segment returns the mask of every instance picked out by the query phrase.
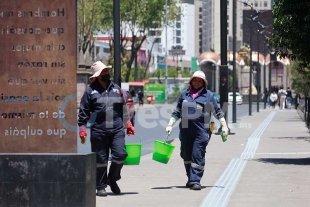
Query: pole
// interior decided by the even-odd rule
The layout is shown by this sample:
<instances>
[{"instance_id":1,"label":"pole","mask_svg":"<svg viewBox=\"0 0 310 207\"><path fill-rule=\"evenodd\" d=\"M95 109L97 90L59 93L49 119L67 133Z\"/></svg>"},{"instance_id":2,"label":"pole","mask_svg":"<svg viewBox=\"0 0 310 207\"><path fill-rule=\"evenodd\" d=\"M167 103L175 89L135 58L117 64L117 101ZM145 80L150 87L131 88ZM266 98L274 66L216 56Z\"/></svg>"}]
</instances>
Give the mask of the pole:
<instances>
[{"instance_id":1,"label":"pole","mask_svg":"<svg viewBox=\"0 0 310 207\"><path fill-rule=\"evenodd\" d=\"M252 14L249 16L251 16L250 21L250 35L249 33L250 37L250 78L249 76L250 80L249 93L249 116L253 115L252 114L252 73L253 75L252 66L252 21L253 23L252 18ZM252 12L252 7L251 10Z\"/></svg>"},{"instance_id":2,"label":"pole","mask_svg":"<svg viewBox=\"0 0 310 207\"><path fill-rule=\"evenodd\" d=\"M266 45L264 42L264 84L263 82L264 86L264 91L265 93L266 85ZM264 109L266 109L266 101L267 97L265 95L264 102Z\"/></svg>"},{"instance_id":3,"label":"pole","mask_svg":"<svg viewBox=\"0 0 310 207\"><path fill-rule=\"evenodd\" d=\"M220 26L221 46L221 56L220 77L220 86L219 90L220 92L220 105L223 110L223 107L224 103L228 103L228 76L227 55L227 0L220 0ZM225 118L228 123L228 116L227 118L228 113L226 111L225 116Z\"/></svg>"},{"instance_id":4,"label":"pole","mask_svg":"<svg viewBox=\"0 0 310 207\"><path fill-rule=\"evenodd\" d=\"M270 60L268 69L269 71L268 70L269 74L269 80L268 78L269 85L268 83L269 87L269 91L272 92L271 83L271 57Z\"/></svg>"},{"instance_id":5,"label":"pole","mask_svg":"<svg viewBox=\"0 0 310 207\"><path fill-rule=\"evenodd\" d=\"M121 86L121 67L120 62L121 64L120 53L120 4L119 0L114 0L113 3L113 7L114 25L114 82L120 86Z\"/></svg>"},{"instance_id":6,"label":"pole","mask_svg":"<svg viewBox=\"0 0 310 207\"><path fill-rule=\"evenodd\" d=\"M168 83L168 79L167 81L168 75L167 56L167 52L168 48L167 44L168 40L167 41L168 37L167 39L168 28L167 13L167 4L168 6L167 1L169 0L166 0L165 5L166 8L165 13L165 31L166 29L165 38L165 42L166 46L165 53L165 68L166 72L165 77L165 101L166 105L168 102L168 95L167 91Z\"/></svg>"},{"instance_id":7,"label":"pole","mask_svg":"<svg viewBox=\"0 0 310 207\"><path fill-rule=\"evenodd\" d=\"M256 73L256 77L257 93L257 112L259 112L259 92L261 91L260 88L260 84L259 79L260 81L260 75L261 71L260 69L259 54L259 32L257 32L257 62ZM259 70L259 74L258 72Z\"/></svg>"},{"instance_id":8,"label":"pole","mask_svg":"<svg viewBox=\"0 0 310 207\"><path fill-rule=\"evenodd\" d=\"M236 120L236 0L233 0L233 101L232 122L234 123L238 122Z\"/></svg>"}]
</instances>

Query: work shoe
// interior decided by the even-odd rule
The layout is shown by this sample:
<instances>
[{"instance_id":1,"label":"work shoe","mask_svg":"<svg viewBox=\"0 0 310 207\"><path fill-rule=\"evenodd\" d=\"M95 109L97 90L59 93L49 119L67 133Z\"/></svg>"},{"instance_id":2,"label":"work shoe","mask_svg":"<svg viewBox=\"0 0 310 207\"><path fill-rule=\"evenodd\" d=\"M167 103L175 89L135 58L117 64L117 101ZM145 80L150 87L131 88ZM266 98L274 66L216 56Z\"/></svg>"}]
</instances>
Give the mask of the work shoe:
<instances>
[{"instance_id":1,"label":"work shoe","mask_svg":"<svg viewBox=\"0 0 310 207\"><path fill-rule=\"evenodd\" d=\"M119 187L116 182L117 181L113 181L109 179L108 179L107 183L110 187L112 192L115 194L120 194L121 192L120 188Z\"/></svg>"},{"instance_id":2,"label":"work shoe","mask_svg":"<svg viewBox=\"0 0 310 207\"><path fill-rule=\"evenodd\" d=\"M107 196L107 194L105 190L106 189L100 189L102 190L97 190L97 191L96 195L99 196Z\"/></svg>"},{"instance_id":3,"label":"work shoe","mask_svg":"<svg viewBox=\"0 0 310 207\"><path fill-rule=\"evenodd\" d=\"M191 190L201 190L201 186L199 184L195 184L191 186Z\"/></svg>"},{"instance_id":4,"label":"work shoe","mask_svg":"<svg viewBox=\"0 0 310 207\"><path fill-rule=\"evenodd\" d=\"M188 181L186 184L187 189L188 187L189 189L192 185L191 183L190 185Z\"/></svg>"}]
</instances>

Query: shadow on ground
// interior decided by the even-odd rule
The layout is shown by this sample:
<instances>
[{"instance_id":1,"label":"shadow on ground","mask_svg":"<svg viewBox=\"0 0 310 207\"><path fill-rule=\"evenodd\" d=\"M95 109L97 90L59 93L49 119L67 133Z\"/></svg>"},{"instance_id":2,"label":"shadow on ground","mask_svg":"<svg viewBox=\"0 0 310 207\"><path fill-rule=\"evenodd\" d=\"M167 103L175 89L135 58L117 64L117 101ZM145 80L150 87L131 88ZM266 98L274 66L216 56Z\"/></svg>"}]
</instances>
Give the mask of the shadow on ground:
<instances>
[{"instance_id":1,"label":"shadow on ground","mask_svg":"<svg viewBox=\"0 0 310 207\"><path fill-rule=\"evenodd\" d=\"M272 137L270 138L279 139L288 139L297 140L301 140L305 141L310 142L310 136L304 136L300 137Z\"/></svg>"},{"instance_id":2,"label":"shadow on ground","mask_svg":"<svg viewBox=\"0 0 310 207\"><path fill-rule=\"evenodd\" d=\"M179 188L189 189L188 187L184 186L169 186L165 187L154 187L150 189L157 190L162 190L166 189ZM221 188L225 188L221 186L201 186L202 189L207 188L214 188L212 187Z\"/></svg>"},{"instance_id":3,"label":"shadow on ground","mask_svg":"<svg viewBox=\"0 0 310 207\"><path fill-rule=\"evenodd\" d=\"M256 161L266 163L281 165L310 165L310 158L261 158L256 160Z\"/></svg>"}]
</instances>

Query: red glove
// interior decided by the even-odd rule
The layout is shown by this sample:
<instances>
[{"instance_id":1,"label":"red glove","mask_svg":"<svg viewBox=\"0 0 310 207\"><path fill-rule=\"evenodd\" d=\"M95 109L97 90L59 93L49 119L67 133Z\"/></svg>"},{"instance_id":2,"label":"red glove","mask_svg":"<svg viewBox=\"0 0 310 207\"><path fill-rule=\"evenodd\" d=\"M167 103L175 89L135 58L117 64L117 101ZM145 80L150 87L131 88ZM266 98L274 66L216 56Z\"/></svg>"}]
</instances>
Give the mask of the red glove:
<instances>
[{"instance_id":1,"label":"red glove","mask_svg":"<svg viewBox=\"0 0 310 207\"><path fill-rule=\"evenodd\" d=\"M129 136L130 135L134 135L135 133L134 128L130 120L128 120L125 124L126 129L127 127L127 135Z\"/></svg>"},{"instance_id":2,"label":"red glove","mask_svg":"<svg viewBox=\"0 0 310 207\"><path fill-rule=\"evenodd\" d=\"M79 129L79 134L81 141L82 144L85 144L87 137L86 127L83 125L84 126L80 126Z\"/></svg>"}]
</instances>

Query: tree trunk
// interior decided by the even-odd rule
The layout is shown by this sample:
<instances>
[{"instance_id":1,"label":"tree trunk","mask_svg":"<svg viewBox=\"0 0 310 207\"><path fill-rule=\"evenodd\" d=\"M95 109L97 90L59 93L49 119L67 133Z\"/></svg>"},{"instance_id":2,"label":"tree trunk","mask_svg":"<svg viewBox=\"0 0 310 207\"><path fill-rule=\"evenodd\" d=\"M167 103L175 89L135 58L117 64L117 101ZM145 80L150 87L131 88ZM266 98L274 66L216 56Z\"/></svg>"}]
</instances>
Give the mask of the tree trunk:
<instances>
[{"instance_id":1,"label":"tree trunk","mask_svg":"<svg viewBox=\"0 0 310 207\"><path fill-rule=\"evenodd\" d=\"M135 54L134 56L131 50L131 56L129 62L127 64L127 68L128 68L125 78L125 82L128 82L129 80L131 70L133 62L135 59ZM134 47L135 45L136 37L137 36L133 35L132 43L132 47L130 48L135 48L138 52L139 50L141 47L141 46L146 38L145 34L140 41L136 48Z\"/></svg>"},{"instance_id":2,"label":"tree trunk","mask_svg":"<svg viewBox=\"0 0 310 207\"><path fill-rule=\"evenodd\" d=\"M135 53L134 54L135 58L135 62L134 75L134 80L137 80L138 78L138 70L137 55L138 52L135 48Z\"/></svg>"},{"instance_id":3,"label":"tree trunk","mask_svg":"<svg viewBox=\"0 0 310 207\"><path fill-rule=\"evenodd\" d=\"M153 47L156 42L158 38L155 38L155 39L152 44L150 51L150 53L148 59L147 66L146 64L144 75L143 77L145 80L147 72L149 65L150 62L152 57L152 53Z\"/></svg>"}]
</instances>

